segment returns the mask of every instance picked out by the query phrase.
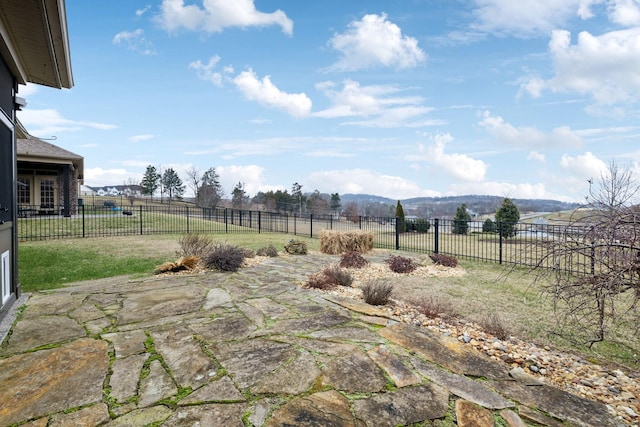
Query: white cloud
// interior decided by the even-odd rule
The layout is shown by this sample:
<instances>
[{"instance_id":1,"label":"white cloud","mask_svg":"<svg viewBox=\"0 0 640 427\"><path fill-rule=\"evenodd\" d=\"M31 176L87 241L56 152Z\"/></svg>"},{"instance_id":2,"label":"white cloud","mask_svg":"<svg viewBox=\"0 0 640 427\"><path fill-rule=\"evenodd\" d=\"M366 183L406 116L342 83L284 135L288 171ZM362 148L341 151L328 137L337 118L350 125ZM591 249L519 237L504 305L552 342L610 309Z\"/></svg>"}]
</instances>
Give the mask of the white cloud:
<instances>
[{"instance_id":1,"label":"white cloud","mask_svg":"<svg viewBox=\"0 0 640 427\"><path fill-rule=\"evenodd\" d=\"M558 127L553 129L550 133L546 133L534 127L516 127L504 121L503 117L497 116L491 116L490 112L485 111L479 125L487 130L487 132L499 142L512 147L537 147L558 147L565 146L578 147L582 145L583 141L577 132L573 131L567 126Z\"/></svg>"},{"instance_id":2,"label":"white cloud","mask_svg":"<svg viewBox=\"0 0 640 427\"><path fill-rule=\"evenodd\" d=\"M605 5L608 18L612 23L629 27L640 25L640 2L636 0L524 0L516 1L508 0L474 0L475 6L473 13L475 20L470 26L473 30L482 32L513 35L523 37L546 35L552 31L562 27L569 21L577 17L584 20L592 18L597 14L592 10L592 6Z\"/></svg>"},{"instance_id":3,"label":"white cloud","mask_svg":"<svg viewBox=\"0 0 640 427\"><path fill-rule=\"evenodd\" d=\"M18 88L18 95L24 98L28 97L37 93L39 88L37 84L29 84L29 83L25 85L19 85Z\"/></svg>"},{"instance_id":4,"label":"white cloud","mask_svg":"<svg viewBox=\"0 0 640 427\"><path fill-rule=\"evenodd\" d=\"M640 27L630 29L610 32L599 36L595 36L585 31L578 34L577 44L571 45L571 34L567 31L553 31L549 47L554 65L555 76L545 83L550 90L561 92L573 92L592 97L597 104L608 105L619 103L633 104L640 101Z\"/></svg>"},{"instance_id":5,"label":"white cloud","mask_svg":"<svg viewBox=\"0 0 640 427\"><path fill-rule=\"evenodd\" d=\"M313 113L314 117L329 118L361 118L361 120L352 120L342 123L367 127L420 127L443 123L425 116L434 109L423 105L424 99L418 96L402 96L397 94L403 90L393 85L379 85L361 86L358 82L348 79L343 82L343 87L339 90L335 89L336 84L332 82L323 82L316 85L317 89L323 92L326 97L331 101L332 107Z\"/></svg>"},{"instance_id":6,"label":"white cloud","mask_svg":"<svg viewBox=\"0 0 640 427\"><path fill-rule=\"evenodd\" d=\"M74 132L83 130L87 128L91 128L101 130L107 130L116 129L115 125L94 122L70 120L65 118L56 110L51 109L35 110L24 109L26 110L18 112L19 118L24 125L29 133L35 136L40 136L45 137L50 135L54 135L65 132Z\"/></svg>"},{"instance_id":7,"label":"white cloud","mask_svg":"<svg viewBox=\"0 0 640 427\"><path fill-rule=\"evenodd\" d=\"M580 13L584 19L590 15L589 5L594 1L586 0L521 0L517 1L509 0L474 0L475 6L473 13L475 21L471 26L473 30L492 33L508 34L518 36L534 36L548 33Z\"/></svg>"},{"instance_id":8,"label":"white cloud","mask_svg":"<svg viewBox=\"0 0 640 427\"><path fill-rule=\"evenodd\" d=\"M106 169L97 167L93 168L85 168L84 183L89 186L104 186L121 185L131 177L135 177L138 181L141 177L141 174L132 173L120 168Z\"/></svg>"},{"instance_id":9,"label":"white cloud","mask_svg":"<svg viewBox=\"0 0 640 427\"><path fill-rule=\"evenodd\" d=\"M432 137L432 144L425 146L420 144L418 148L418 154L414 156L408 156L406 160L415 161L423 161L434 165L440 170L453 178L464 181L483 181L488 167L483 161L474 159L464 154L455 153L451 154L445 153L445 149L447 144L453 141L453 137L448 134L439 134Z\"/></svg>"},{"instance_id":10,"label":"white cloud","mask_svg":"<svg viewBox=\"0 0 640 427\"><path fill-rule=\"evenodd\" d=\"M536 151L531 151L528 156L528 159L537 161L543 163L547 162L546 161L545 155Z\"/></svg>"},{"instance_id":11,"label":"white cloud","mask_svg":"<svg viewBox=\"0 0 640 427\"><path fill-rule=\"evenodd\" d=\"M560 165L566 173L567 173L575 180L585 181L589 179L598 179L608 168L606 163L594 155L590 151L574 157L564 154L561 159Z\"/></svg>"},{"instance_id":12,"label":"white cloud","mask_svg":"<svg viewBox=\"0 0 640 427\"><path fill-rule=\"evenodd\" d=\"M155 137L155 135L151 134L142 134L140 135L135 135L128 138L128 140L132 143L136 143L144 141L151 139Z\"/></svg>"},{"instance_id":13,"label":"white cloud","mask_svg":"<svg viewBox=\"0 0 640 427\"><path fill-rule=\"evenodd\" d=\"M329 42L330 46L340 52L341 58L328 69L332 71L352 71L382 66L397 69L403 69L415 67L426 60L426 55L418 46L417 40L412 37L404 36L400 28L395 24L387 20L387 14L378 15L370 14L365 16L359 21L354 21L350 23L347 30L341 34L335 34Z\"/></svg>"},{"instance_id":14,"label":"white cloud","mask_svg":"<svg viewBox=\"0 0 640 427\"><path fill-rule=\"evenodd\" d=\"M312 102L305 93L291 94L282 91L273 84L269 76L265 76L260 80L252 70L242 72L232 79L233 82L248 100L256 101L265 106L277 108L285 111L293 117L304 117L309 115L312 107Z\"/></svg>"},{"instance_id":15,"label":"white cloud","mask_svg":"<svg viewBox=\"0 0 640 427\"><path fill-rule=\"evenodd\" d=\"M477 183L468 183L454 184L449 187L449 192L453 194L479 194L503 197L530 199L550 199L571 202L576 200L564 195L550 191L541 183L524 183L516 184L500 182L479 182Z\"/></svg>"},{"instance_id":16,"label":"white cloud","mask_svg":"<svg viewBox=\"0 0 640 427\"><path fill-rule=\"evenodd\" d=\"M640 1L636 0L613 0L615 1L610 1L608 6L609 18L612 22L626 26L636 26L640 25Z\"/></svg>"},{"instance_id":17,"label":"white cloud","mask_svg":"<svg viewBox=\"0 0 640 427\"><path fill-rule=\"evenodd\" d=\"M161 7L161 15L157 18L160 26L171 33L182 28L193 31L201 30L210 33L222 32L225 28L234 27L246 28L251 27L264 27L274 25L280 26L285 34L289 35L293 34L293 23L281 9L271 13L264 13L257 10L253 0L203 0L196 3L202 3L202 7L198 4L185 5L185 0L163 0Z\"/></svg>"},{"instance_id":18,"label":"white cloud","mask_svg":"<svg viewBox=\"0 0 640 427\"><path fill-rule=\"evenodd\" d=\"M217 54L209 59L209 61L206 65L199 60L191 62L188 67L192 69L196 70L197 76L202 80L209 81L218 86L222 86L223 74L220 72L214 71L217 65L221 58Z\"/></svg>"},{"instance_id":19,"label":"white cloud","mask_svg":"<svg viewBox=\"0 0 640 427\"><path fill-rule=\"evenodd\" d=\"M144 30L140 29L137 29L132 32L127 31L123 31L115 35L112 41L114 45L123 46L130 50L146 55L152 55L156 54L154 46L144 35Z\"/></svg>"},{"instance_id":20,"label":"white cloud","mask_svg":"<svg viewBox=\"0 0 640 427\"><path fill-rule=\"evenodd\" d=\"M231 165L229 166L224 166L216 167L216 171L220 177L220 181L223 188L227 194L230 194L234 187L240 182L244 184L245 191L249 196L253 196L265 188L263 173L264 175L264 168L257 165Z\"/></svg>"},{"instance_id":21,"label":"white cloud","mask_svg":"<svg viewBox=\"0 0 640 427\"><path fill-rule=\"evenodd\" d=\"M341 194L355 193L356 194L373 194L396 199L400 199L423 196L439 196L439 193L421 188L415 183L399 176L393 176L381 174L374 171L362 169L352 169L348 170L339 170L319 171L311 173L307 178L304 185L308 188L318 189L321 192L337 192Z\"/></svg>"},{"instance_id":22,"label":"white cloud","mask_svg":"<svg viewBox=\"0 0 640 427\"><path fill-rule=\"evenodd\" d=\"M136 16L140 17L141 16L145 14L145 13L151 9L151 7L152 6L148 5L141 9L137 9L135 12Z\"/></svg>"}]
</instances>

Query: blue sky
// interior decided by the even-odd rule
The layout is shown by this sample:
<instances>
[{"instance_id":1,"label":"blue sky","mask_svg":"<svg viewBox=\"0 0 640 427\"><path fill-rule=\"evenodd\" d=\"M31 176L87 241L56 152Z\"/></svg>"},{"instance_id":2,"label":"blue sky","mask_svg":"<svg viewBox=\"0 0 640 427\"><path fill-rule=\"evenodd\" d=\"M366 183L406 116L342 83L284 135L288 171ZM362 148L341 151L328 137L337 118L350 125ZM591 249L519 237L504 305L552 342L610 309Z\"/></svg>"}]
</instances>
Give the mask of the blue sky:
<instances>
[{"instance_id":1,"label":"blue sky","mask_svg":"<svg viewBox=\"0 0 640 427\"><path fill-rule=\"evenodd\" d=\"M175 169L186 182L186 169L216 167L227 195L239 181L251 196L260 191L288 189L297 181L305 191L373 194L398 199L414 197L474 194L583 201L590 177L597 180L611 160L640 169L640 0L401 0L397 1L203 0L69 0L66 6L75 88L61 91L35 85L21 86L19 92L29 104L18 116L33 136L56 139L53 143L85 157L85 184L95 186L120 184L141 178L147 165Z\"/></svg>"}]
</instances>

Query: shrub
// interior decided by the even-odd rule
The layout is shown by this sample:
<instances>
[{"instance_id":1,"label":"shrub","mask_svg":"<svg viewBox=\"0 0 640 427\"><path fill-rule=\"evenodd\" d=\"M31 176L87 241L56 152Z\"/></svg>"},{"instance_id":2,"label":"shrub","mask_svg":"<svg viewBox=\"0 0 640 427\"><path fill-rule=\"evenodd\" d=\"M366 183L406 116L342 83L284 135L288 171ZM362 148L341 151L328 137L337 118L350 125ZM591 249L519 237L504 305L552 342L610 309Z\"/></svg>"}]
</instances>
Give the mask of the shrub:
<instances>
[{"instance_id":1,"label":"shrub","mask_svg":"<svg viewBox=\"0 0 640 427\"><path fill-rule=\"evenodd\" d=\"M458 265L458 260L454 257L442 254L433 254L428 256L430 257L430 258L435 264L454 268Z\"/></svg>"},{"instance_id":2,"label":"shrub","mask_svg":"<svg viewBox=\"0 0 640 427\"><path fill-rule=\"evenodd\" d=\"M345 268L362 268L368 265L369 262L364 258L360 252L355 251L351 251L346 253L341 256L340 267Z\"/></svg>"},{"instance_id":3,"label":"shrub","mask_svg":"<svg viewBox=\"0 0 640 427\"><path fill-rule=\"evenodd\" d=\"M482 321L481 325L484 330L488 333L492 335L501 340L505 340L509 337L509 333L500 316L496 313L492 313L484 317Z\"/></svg>"},{"instance_id":4,"label":"shrub","mask_svg":"<svg viewBox=\"0 0 640 427\"><path fill-rule=\"evenodd\" d=\"M483 223L482 227L482 231L485 233L495 233L496 231L496 224L489 218L487 218Z\"/></svg>"},{"instance_id":5,"label":"shrub","mask_svg":"<svg viewBox=\"0 0 640 427\"><path fill-rule=\"evenodd\" d=\"M393 272L398 273L410 273L417 269L417 265L412 259L400 256L391 256L387 261L389 267Z\"/></svg>"},{"instance_id":6,"label":"shrub","mask_svg":"<svg viewBox=\"0 0 640 427\"><path fill-rule=\"evenodd\" d=\"M393 290L393 286L389 283L382 282L382 281L375 280L367 283L363 288L363 297L365 302L371 305L384 305L388 303Z\"/></svg>"},{"instance_id":7,"label":"shrub","mask_svg":"<svg viewBox=\"0 0 640 427\"><path fill-rule=\"evenodd\" d=\"M245 257L245 250L236 246L228 244L216 243L212 248L203 258L205 266L209 268L214 268L218 270L225 271L235 272L243 265Z\"/></svg>"},{"instance_id":8,"label":"shrub","mask_svg":"<svg viewBox=\"0 0 640 427\"><path fill-rule=\"evenodd\" d=\"M214 244L213 239L209 236L193 233L195 234L187 234L182 236L178 241L180 249L177 253L178 256L186 257L193 256L202 257L209 253Z\"/></svg>"},{"instance_id":9,"label":"shrub","mask_svg":"<svg viewBox=\"0 0 640 427\"><path fill-rule=\"evenodd\" d=\"M450 303L435 296L429 296L418 299L412 302L418 312L429 318L433 318L440 317L444 318L455 317L455 313Z\"/></svg>"},{"instance_id":10,"label":"shrub","mask_svg":"<svg viewBox=\"0 0 640 427\"><path fill-rule=\"evenodd\" d=\"M278 252L276 248L271 244L270 243L267 247L263 247L258 249L255 253L259 256L273 257L277 257L278 256Z\"/></svg>"},{"instance_id":11,"label":"shrub","mask_svg":"<svg viewBox=\"0 0 640 427\"><path fill-rule=\"evenodd\" d=\"M243 250L245 258L253 258L256 256L256 252L253 250L249 248L245 248L241 249Z\"/></svg>"},{"instance_id":12,"label":"shrub","mask_svg":"<svg viewBox=\"0 0 640 427\"><path fill-rule=\"evenodd\" d=\"M331 289L340 286L351 286L353 279L352 275L347 271L344 270L339 267L334 265L326 268L319 272L312 274L307 281L307 286L318 289Z\"/></svg>"},{"instance_id":13,"label":"shrub","mask_svg":"<svg viewBox=\"0 0 640 427\"><path fill-rule=\"evenodd\" d=\"M406 220L406 231L408 232L427 233L431 226L430 222L426 219L414 219L410 220Z\"/></svg>"}]
</instances>

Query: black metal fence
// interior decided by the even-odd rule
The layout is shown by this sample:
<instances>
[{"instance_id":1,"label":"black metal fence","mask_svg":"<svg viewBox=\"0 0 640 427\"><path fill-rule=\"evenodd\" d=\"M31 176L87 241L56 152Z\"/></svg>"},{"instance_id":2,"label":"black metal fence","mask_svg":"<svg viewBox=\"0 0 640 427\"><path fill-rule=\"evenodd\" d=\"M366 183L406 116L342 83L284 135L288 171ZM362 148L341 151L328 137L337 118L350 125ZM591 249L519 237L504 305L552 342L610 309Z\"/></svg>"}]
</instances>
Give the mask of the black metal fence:
<instances>
[{"instance_id":1,"label":"black metal fence","mask_svg":"<svg viewBox=\"0 0 640 427\"><path fill-rule=\"evenodd\" d=\"M21 207L19 211L18 234L19 241L135 235L203 233L207 234L234 233L282 233L319 239L322 230L350 231L361 230L373 232L375 247L423 253L439 253L463 258L507 264L553 268L580 274L594 274L593 255L573 256L570 260L548 255L556 243L565 239L579 239L580 229L559 225L535 224L528 223L506 224L497 223L493 232L483 231L484 222L478 221L466 221L463 234L455 220L431 219L427 224L423 219L419 225L408 219L403 222L394 218L359 217L350 219L316 215L300 216L281 213L223 208L199 208L182 205L168 206L118 206L111 204L71 206L70 214L65 215L63 209L43 212L37 207ZM501 238L503 226L514 230L514 237Z\"/></svg>"}]
</instances>

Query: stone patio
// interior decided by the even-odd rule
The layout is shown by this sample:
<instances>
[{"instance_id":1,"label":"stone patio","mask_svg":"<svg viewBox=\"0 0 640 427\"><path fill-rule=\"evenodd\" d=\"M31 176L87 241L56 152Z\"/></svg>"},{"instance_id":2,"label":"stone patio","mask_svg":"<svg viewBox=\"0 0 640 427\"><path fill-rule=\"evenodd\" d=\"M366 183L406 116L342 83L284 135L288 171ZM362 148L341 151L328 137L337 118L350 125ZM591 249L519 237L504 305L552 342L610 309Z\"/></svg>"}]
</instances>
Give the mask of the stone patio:
<instances>
[{"instance_id":1,"label":"stone patio","mask_svg":"<svg viewBox=\"0 0 640 427\"><path fill-rule=\"evenodd\" d=\"M296 284L335 259L328 256L292 256L272 258L257 266L245 268L236 273L211 272L139 279L115 278L77 284L60 290L32 294L0 348L0 426L254 426L493 426L496 419L510 426L541 425L611 426L624 425L610 414L605 406L519 375L511 375L504 366L454 339L389 319L384 311L361 302L302 289Z\"/></svg>"}]
</instances>

